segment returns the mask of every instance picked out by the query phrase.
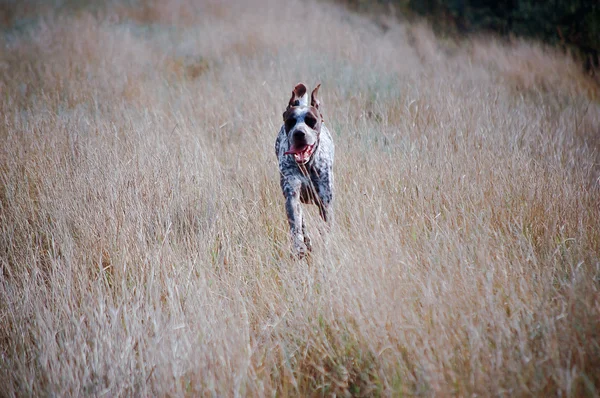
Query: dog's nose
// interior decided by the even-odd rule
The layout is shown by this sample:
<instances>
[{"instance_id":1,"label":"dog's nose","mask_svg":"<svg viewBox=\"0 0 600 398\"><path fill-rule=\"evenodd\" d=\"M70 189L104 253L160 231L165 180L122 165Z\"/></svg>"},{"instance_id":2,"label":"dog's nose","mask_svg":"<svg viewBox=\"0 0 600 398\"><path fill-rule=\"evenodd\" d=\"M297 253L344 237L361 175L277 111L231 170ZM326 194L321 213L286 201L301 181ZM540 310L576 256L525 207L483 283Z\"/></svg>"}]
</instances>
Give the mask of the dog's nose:
<instances>
[{"instance_id":1,"label":"dog's nose","mask_svg":"<svg viewBox=\"0 0 600 398\"><path fill-rule=\"evenodd\" d=\"M301 130L298 130L293 133L294 139L301 140L305 139L306 135L306 133L305 132Z\"/></svg>"}]
</instances>

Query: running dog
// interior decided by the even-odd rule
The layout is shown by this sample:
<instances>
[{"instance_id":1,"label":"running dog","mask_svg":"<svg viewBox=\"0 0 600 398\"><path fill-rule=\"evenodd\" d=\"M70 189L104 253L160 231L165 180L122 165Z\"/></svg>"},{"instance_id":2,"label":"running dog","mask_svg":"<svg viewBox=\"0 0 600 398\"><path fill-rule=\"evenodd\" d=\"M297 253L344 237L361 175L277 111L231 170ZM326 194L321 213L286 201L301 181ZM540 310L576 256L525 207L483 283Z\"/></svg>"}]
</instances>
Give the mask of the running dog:
<instances>
[{"instance_id":1,"label":"running dog","mask_svg":"<svg viewBox=\"0 0 600 398\"><path fill-rule=\"evenodd\" d=\"M300 82L294 88L286 109L283 115L283 125L278 134L275 145L275 151L279 161L280 179L281 188L285 199L285 207L289 224L294 252L298 258L302 258L312 250L311 242L306 230L301 203L317 205L322 218L329 226L332 222L332 203L334 195L334 178L333 174L334 148L332 137L323 120L320 101L317 96L320 84L312 91L309 102L307 87Z\"/></svg>"}]
</instances>

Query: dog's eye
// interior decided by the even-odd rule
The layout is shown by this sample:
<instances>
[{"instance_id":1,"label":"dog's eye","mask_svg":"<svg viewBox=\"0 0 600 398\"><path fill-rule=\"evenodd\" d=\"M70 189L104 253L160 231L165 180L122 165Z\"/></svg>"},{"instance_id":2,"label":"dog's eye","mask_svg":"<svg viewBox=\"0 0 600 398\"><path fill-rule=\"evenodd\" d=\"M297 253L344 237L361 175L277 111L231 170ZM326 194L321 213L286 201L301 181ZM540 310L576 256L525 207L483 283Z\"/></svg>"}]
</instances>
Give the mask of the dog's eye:
<instances>
[{"instance_id":1,"label":"dog's eye","mask_svg":"<svg viewBox=\"0 0 600 398\"><path fill-rule=\"evenodd\" d=\"M314 117L310 116L306 116L305 119L305 123L313 130L316 125L317 121Z\"/></svg>"},{"instance_id":2,"label":"dog's eye","mask_svg":"<svg viewBox=\"0 0 600 398\"><path fill-rule=\"evenodd\" d=\"M294 127L296 123L296 119L292 117L290 118L288 118L285 122L285 127L288 132Z\"/></svg>"}]
</instances>

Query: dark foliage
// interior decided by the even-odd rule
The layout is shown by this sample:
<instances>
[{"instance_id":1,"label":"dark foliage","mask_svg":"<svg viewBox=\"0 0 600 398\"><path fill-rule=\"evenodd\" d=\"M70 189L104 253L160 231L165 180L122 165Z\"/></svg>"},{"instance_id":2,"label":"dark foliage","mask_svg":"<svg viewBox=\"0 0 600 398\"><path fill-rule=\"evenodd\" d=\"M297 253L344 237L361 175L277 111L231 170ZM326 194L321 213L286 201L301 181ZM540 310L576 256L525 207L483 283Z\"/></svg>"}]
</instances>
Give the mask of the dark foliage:
<instances>
[{"instance_id":1,"label":"dark foliage","mask_svg":"<svg viewBox=\"0 0 600 398\"><path fill-rule=\"evenodd\" d=\"M486 31L496 32L502 35L514 35L539 39L551 44L561 45L584 56L587 69L597 68L600 54L600 2L596 0L548 0L544 1L534 0L380 0L376 1L348 0L350 4L362 10L375 6L392 6L407 15L416 15L423 16L430 20L436 30L444 32L453 31L460 33L468 33Z\"/></svg>"}]
</instances>

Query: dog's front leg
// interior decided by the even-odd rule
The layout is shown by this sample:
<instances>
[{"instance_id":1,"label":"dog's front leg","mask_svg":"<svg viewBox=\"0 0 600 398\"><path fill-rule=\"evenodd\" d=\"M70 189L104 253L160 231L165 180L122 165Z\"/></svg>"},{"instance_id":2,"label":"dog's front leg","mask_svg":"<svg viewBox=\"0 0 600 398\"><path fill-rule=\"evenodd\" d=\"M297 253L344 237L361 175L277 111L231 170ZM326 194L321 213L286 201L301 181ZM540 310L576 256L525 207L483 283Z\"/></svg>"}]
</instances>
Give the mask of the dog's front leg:
<instances>
[{"instance_id":1,"label":"dog's front leg","mask_svg":"<svg viewBox=\"0 0 600 398\"><path fill-rule=\"evenodd\" d=\"M290 228L291 235L294 252L299 258L303 258L306 254L308 249L304 241L303 228L303 218L300 200L300 193L299 190L286 197L286 211Z\"/></svg>"}]
</instances>

